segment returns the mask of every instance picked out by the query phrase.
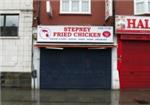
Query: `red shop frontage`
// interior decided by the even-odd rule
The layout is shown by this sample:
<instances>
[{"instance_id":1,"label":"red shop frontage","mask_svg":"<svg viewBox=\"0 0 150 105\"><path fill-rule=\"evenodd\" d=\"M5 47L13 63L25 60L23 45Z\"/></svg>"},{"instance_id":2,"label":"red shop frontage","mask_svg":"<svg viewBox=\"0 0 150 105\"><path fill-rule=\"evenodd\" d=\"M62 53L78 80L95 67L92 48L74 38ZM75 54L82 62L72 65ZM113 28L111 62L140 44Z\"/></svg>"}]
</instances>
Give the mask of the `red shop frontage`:
<instances>
[{"instance_id":1,"label":"red shop frontage","mask_svg":"<svg viewBox=\"0 0 150 105\"><path fill-rule=\"evenodd\" d=\"M120 82L120 89L138 89L142 88L143 89L150 88L150 18L148 17L140 16L116 16L116 30L118 42L118 51L117 49L118 55L118 66Z\"/></svg>"}]
</instances>

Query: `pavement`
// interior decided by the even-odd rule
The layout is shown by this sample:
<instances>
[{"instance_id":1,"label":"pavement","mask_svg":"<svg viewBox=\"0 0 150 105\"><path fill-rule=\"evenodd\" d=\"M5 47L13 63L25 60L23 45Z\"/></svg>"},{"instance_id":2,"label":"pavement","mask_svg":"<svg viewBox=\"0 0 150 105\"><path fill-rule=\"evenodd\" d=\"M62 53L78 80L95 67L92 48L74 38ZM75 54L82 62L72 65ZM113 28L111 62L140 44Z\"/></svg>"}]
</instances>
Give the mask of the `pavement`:
<instances>
[{"instance_id":1,"label":"pavement","mask_svg":"<svg viewBox=\"0 0 150 105\"><path fill-rule=\"evenodd\" d=\"M114 91L106 90L34 90L26 89L8 88L2 88L4 89L0 89L0 105L150 105L150 90L112 90Z\"/></svg>"}]
</instances>

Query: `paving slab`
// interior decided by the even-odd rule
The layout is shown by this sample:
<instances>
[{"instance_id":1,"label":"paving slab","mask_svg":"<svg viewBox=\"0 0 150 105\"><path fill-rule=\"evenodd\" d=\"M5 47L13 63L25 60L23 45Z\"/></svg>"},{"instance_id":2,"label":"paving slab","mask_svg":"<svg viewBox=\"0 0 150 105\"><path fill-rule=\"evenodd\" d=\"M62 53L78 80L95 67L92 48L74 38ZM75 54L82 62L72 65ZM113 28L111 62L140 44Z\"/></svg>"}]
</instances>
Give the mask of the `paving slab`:
<instances>
[{"instance_id":1,"label":"paving slab","mask_svg":"<svg viewBox=\"0 0 150 105\"><path fill-rule=\"evenodd\" d=\"M107 90L98 90L100 89L92 90L33 90L27 89L9 88L2 88L0 91L0 105L150 105L150 90L119 90L115 91Z\"/></svg>"}]
</instances>

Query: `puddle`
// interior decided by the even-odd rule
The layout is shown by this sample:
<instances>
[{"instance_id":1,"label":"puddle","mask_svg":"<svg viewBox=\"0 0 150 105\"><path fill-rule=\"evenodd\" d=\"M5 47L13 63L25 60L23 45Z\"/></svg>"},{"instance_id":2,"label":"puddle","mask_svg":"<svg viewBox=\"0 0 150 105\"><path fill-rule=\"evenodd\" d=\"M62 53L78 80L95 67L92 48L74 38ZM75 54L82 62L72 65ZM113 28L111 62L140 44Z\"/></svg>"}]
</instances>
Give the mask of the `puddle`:
<instances>
[{"instance_id":1,"label":"puddle","mask_svg":"<svg viewBox=\"0 0 150 105\"><path fill-rule=\"evenodd\" d=\"M135 99L134 101L139 104L150 104L150 102L146 101L148 100L140 99Z\"/></svg>"}]
</instances>

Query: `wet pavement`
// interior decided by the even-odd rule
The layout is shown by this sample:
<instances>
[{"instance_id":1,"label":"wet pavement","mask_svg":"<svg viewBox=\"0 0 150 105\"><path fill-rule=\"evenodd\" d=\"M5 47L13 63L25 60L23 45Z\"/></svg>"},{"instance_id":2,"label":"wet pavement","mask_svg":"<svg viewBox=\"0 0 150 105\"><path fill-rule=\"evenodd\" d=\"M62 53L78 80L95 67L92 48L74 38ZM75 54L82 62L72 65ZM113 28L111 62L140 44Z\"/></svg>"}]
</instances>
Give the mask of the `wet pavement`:
<instances>
[{"instance_id":1,"label":"wet pavement","mask_svg":"<svg viewBox=\"0 0 150 105\"><path fill-rule=\"evenodd\" d=\"M98 90L39 90L41 91L37 90L14 89L10 89L3 88L0 92L0 105L150 105L150 90L130 90L118 91Z\"/></svg>"}]
</instances>

